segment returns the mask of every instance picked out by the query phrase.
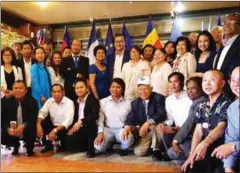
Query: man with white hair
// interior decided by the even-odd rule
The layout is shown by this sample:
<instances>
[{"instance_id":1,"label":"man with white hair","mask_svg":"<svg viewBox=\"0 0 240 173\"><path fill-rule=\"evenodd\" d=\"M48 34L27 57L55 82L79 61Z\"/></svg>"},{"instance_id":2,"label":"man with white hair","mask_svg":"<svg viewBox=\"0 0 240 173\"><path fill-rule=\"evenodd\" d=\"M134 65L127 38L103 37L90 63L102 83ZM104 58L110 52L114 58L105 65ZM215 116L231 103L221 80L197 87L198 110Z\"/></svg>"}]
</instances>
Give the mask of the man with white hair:
<instances>
[{"instance_id":1,"label":"man with white hair","mask_svg":"<svg viewBox=\"0 0 240 173\"><path fill-rule=\"evenodd\" d=\"M147 155L150 145L153 150L153 159L158 160L159 149L157 151L158 143L156 133L156 126L159 122L163 122L166 118L165 102L165 98L163 95L153 92L152 93L152 88L150 85L150 78L146 76L139 78L137 83L138 87L138 92L139 98L135 99L131 104L131 110L125 123L125 127L121 137L122 139L126 139L131 133L137 132L136 135L139 138L134 149L135 155L139 156L143 156Z\"/></svg>"}]
</instances>

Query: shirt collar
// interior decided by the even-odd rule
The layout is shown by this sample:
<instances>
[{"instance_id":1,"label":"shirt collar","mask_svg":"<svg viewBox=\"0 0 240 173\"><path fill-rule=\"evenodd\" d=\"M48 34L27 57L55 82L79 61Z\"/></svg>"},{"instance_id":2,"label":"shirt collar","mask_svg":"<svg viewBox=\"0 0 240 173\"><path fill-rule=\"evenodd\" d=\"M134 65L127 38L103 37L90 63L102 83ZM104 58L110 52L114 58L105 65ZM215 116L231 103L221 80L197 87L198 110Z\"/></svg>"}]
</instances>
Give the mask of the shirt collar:
<instances>
[{"instance_id":1,"label":"shirt collar","mask_svg":"<svg viewBox=\"0 0 240 173\"><path fill-rule=\"evenodd\" d=\"M185 97L185 91L184 90L180 92L180 96L178 98L174 95L176 94L173 94L173 98L176 100L180 100Z\"/></svg>"},{"instance_id":2,"label":"shirt collar","mask_svg":"<svg viewBox=\"0 0 240 173\"><path fill-rule=\"evenodd\" d=\"M86 96L84 98L82 103L81 103L79 99L76 101L80 104L83 104L85 103L88 96L88 94L86 94Z\"/></svg>"},{"instance_id":3,"label":"shirt collar","mask_svg":"<svg viewBox=\"0 0 240 173\"><path fill-rule=\"evenodd\" d=\"M29 63L27 62L26 61L24 57L23 58L24 63L31 64L32 60L32 59L31 57Z\"/></svg>"},{"instance_id":4,"label":"shirt collar","mask_svg":"<svg viewBox=\"0 0 240 173\"><path fill-rule=\"evenodd\" d=\"M61 104L65 104L66 102L66 100L65 96L64 96L59 104L56 102L54 98L53 97L52 103L55 103L59 105Z\"/></svg>"},{"instance_id":5,"label":"shirt collar","mask_svg":"<svg viewBox=\"0 0 240 173\"><path fill-rule=\"evenodd\" d=\"M224 45L224 46L231 45L236 39L239 35L238 33L237 35L236 35L224 42L223 41Z\"/></svg>"},{"instance_id":6,"label":"shirt collar","mask_svg":"<svg viewBox=\"0 0 240 173\"><path fill-rule=\"evenodd\" d=\"M80 52L78 55L74 55L72 52L72 57L75 58L73 57L78 57L79 59L80 55Z\"/></svg>"},{"instance_id":7,"label":"shirt collar","mask_svg":"<svg viewBox=\"0 0 240 173\"><path fill-rule=\"evenodd\" d=\"M118 101L118 103L119 103L125 100L123 96L122 95ZM111 94L108 98L109 101L114 101L115 102L112 97Z\"/></svg>"},{"instance_id":8,"label":"shirt collar","mask_svg":"<svg viewBox=\"0 0 240 173\"><path fill-rule=\"evenodd\" d=\"M121 55L123 55L125 50L123 49L122 53L121 51L120 54L116 51L115 50L115 55L123 56Z\"/></svg>"}]
</instances>

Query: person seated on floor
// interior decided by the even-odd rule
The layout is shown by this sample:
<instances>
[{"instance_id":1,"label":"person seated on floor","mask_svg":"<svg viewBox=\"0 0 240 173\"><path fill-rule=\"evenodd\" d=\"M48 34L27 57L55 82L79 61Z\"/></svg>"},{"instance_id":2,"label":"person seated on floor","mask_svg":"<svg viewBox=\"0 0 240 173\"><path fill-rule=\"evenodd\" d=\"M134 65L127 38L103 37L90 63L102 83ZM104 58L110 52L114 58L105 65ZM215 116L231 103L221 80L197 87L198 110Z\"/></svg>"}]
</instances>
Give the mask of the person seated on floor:
<instances>
[{"instance_id":1,"label":"person seated on floor","mask_svg":"<svg viewBox=\"0 0 240 173\"><path fill-rule=\"evenodd\" d=\"M153 92L152 93L152 88L150 85L150 78L146 76L139 78L137 83L138 87L138 92L139 98L135 99L131 104L131 111L128 116L125 125L124 130L121 137L123 139L127 139L131 135L135 133L137 138L136 145L134 149L134 154L138 156L143 156L147 155L150 148L150 144L153 151L153 160L158 156L158 143L156 133L156 126L159 122L163 122L166 118L165 102L165 98L163 95Z\"/></svg>"},{"instance_id":2,"label":"person seated on floor","mask_svg":"<svg viewBox=\"0 0 240 173\"><path fill-rule=\"evenodd\" d=\"M1 113L1 131L2 129L1 138L1 143L5 145L14 147L12 155L18 155L18 152L20 144L19 141L22 140L26 143L27 155L32 157L33 153L34 144L36 137L36 124L38 112L38 104L36 100L31 96L27 94L27 88L23 80L16 80L13 85L13 97L5 98L1 99L1 106L2 104Z\"/></svg>"},{"instance_id":3,"label":"person seated on floor","mask_svg":"<svg viewBox=\"0 0 240 173\"><path fill-rule=\"evenodd\" d=\"M186 120L179 130L175 135L172 141L172 147L168 149L168 156L173 160L180 164L183 164L184 162L188 157L190 149L193 131L195 127L195 125L196 113L198 104L199 104L207 99L203 94L202 87L201 88L202 82L202 78L198 77L194 77L189 79L188 79L186 83L187 87L187 94L188 96L193 102L188 113L188 116Z\"/></svg>"},{"instance_id":4,"label":"person seated on floor","mask_svg":"<svg viewBox=\"0 0 240 173\"><path fill-rule=\"evenodd\" d=\"M217 158L222 159L224 164L225 172L235 172L240 171L240 134L239 129L240 125L239 118L240 115L239 110L239 91L240 83L239 76L240 66L237 66L233 71L231 75L230 81L230 86L232 91L237 97L237 98L229 107L227 111L228 120L226 132L225 130L225 144L222 145L215 149L213 153L212 152L212 156L216 156Z\"/></svg>"},{"instance_id":5,"label":"person seated on floor","mask_svg":"<svg viewBox=\"0 0 240 173\"><path fill-rule=\"evenodd\" d=\"M193 136L191 146L190 154L188 158L185 162L182 167L182 172L223 172L223 165L221 160L210 156L213 150L224 142L224 134L226 126L227 116L227 109L230 103L230 102L227 98L223 93L223 89L225 82L223 73L218 70L209 70L203 74L203 79L202 86L203 90L208 96L208 100L203 102L199 104L196 113L196 125Z\"/></svg>"},{"instance_id":6,"label":"person seated on floor","mask_svg":"<svg viewBox=\"0 0 240 173\"><path fill-rule=\"evenodd\" d=\"M92 159L95 155L94 146L94 140L97 134L97 126L96 122L99 116L99 108L100 110L99 102L93 95L89 94L89 88L85 79L80 79L76 82L75 86L75 90L76 94L78 97L78 99L74 101L75 107L74 120L72 125L69 131L68 132L66 139L66 146L67 150L75 151L79 151L82 152L87 150L87 157Z\"/></svg>"},{"instance_id":7,"label":"person seated on floor","mask_svg":"<svg viewBox=\"0 0 240 173\"><path fill-rule=\"evenodd\" d=\"M42 139L43 147L40 153L44 153L48 151L53 150L53 146L52 142L58 140L60 140L61 144L60 150L63 150L65 147L65 139L67 131L67 130L72 123L73 122L74 110L74 106L73 101L66 97L65 94L64 88L62 85L58 84L54 84L51 89L51 93L52 97L48 99L40 110L38 115L37 128L37 136Z\"/></svg>"},{"instance_id":8,"label":"person seated on floor","mask_svg":"<svg viewBox=\"0 0 240 173\"><path fill-rule=\"evenodd\" d=\"M119 154L120 156L124 156L128 155L128 149L134 142L134 136L130 135L126 138L121 138L124 129L123 128L125 124L124 123L131 109L130 102L124 98L125 89L125 85L124 81L120 78L115 78L111 81L110 90L109 88L111 95L101 100L100 101L101 108L100 111L100 116L98 122L98 134L95 140L94 145L95 149L99 152L104 152L110 149L111 150L115 142L120 143L120 150Z\"/></svg>"},{"instance_id":9,"label":"person seated on floor","mask_svg":"<svg viewBox=\"0 0 240 173\"><path fill-rule=\"evenodd\" d=\"M168 149L171 147L172 140L174 136L183 124L187 118L189 110L192 104L192 100L188 97L187 93L184 89L183 91L184 85L184 76L182 73L178 72L173 72L168 76L169 86L172 93L171 95L166 98L165 106L166 106L167 115L167 119L163 122L159 123L156 128L158 137L159 139L161 155L159 159L163 159L164 161L168 161L170 160L167 154Z\"/></svg>"}]
</instances>

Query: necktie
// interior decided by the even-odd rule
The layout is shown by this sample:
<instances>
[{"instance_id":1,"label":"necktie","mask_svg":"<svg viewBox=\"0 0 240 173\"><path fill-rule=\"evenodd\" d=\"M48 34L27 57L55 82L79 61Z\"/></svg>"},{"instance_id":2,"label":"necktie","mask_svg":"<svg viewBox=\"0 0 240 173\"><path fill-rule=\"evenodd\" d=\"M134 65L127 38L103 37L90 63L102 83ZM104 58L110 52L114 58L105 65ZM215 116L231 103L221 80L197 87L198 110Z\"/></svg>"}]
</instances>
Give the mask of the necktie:
<instances>
[{"instance_id":1,"label":"necktie","mask_svg":"<svg viewBox=\"0 0 240 173\"><path fill-rule=\"evenodd\" d=\"M22 107L21 102L19 102L17 110L17 126L21 125L22 123Z\"/></svg>"},{"instance_id":2,"label":"necktie","mask_svg":"<svg viewBox=\"0 0 240 173\"><path fill-rule=\"evenodd\" d=\"M78 56L74 56L74 60L75 68L78 68Z\"/></svg>"},{"instance_id":3,"label":"necktie","mask_svg":"<svg viewBox=\"0 0 240 173\"><path fill-rule=\"evenodd\" d=\"M147 101L143 101L143 106L144 104L145 112L148 120L148 107L146 106L148 106L146 102Z\"/></svg>"}]
</instances>

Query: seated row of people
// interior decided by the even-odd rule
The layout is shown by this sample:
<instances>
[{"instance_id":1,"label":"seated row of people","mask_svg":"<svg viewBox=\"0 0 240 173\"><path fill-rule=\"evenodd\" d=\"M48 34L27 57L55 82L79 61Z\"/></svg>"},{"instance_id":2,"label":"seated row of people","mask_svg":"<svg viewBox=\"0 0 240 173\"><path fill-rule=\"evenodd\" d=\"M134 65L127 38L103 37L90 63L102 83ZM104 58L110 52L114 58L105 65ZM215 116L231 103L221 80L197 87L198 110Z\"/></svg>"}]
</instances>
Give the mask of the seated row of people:
<instances>
[{"instance_id":1,"label":"seated row of people","mask_svg":"<svg viewBox=\"0 0 240 173\"><path fill-rule=\"evenodd\" d=\"M182 171L218 171L223 169L222 161L220 159L227 158L224 162L225 171L233 170L237 164L237 159L239 159L239 131L235 131L239 126L239 122L236 121L239 114L239 99L238 99L229 107L231 103L222 91L225 83L223 74L217 70L209 70L203 74L203 82L199 77L190 78L187 82L187 91L183 91L184 85L184 74L175 72L169 75L168 79L170 88L173 94L166 98L162 95L152 91L150 78L146 76L140 78L137 82L139 97L131 102L124 98L125 84L121 78L114 78L111 83L109 91L111 95L99 101L93 95L89 94L88 83L84 80L80 80L75 83L75 91L78 99L73 102L65 96L64 87L59 84L53 85L51 89L52 98L47 100L38 113L37 102L29 96L26 96L27 89L23 81L16 81L13 86L14 97L6 98L2 98L2 144L15 146L13 154L18 154L19 139L23 139L26 143L27 155L33 155L33 149L36 136L41 138L44 146L41 150L43 153L53 149L52 141L61 140L61 146L60 150L81 151L87 151L87 157L94 157L96 153L105 152L111 150L115 142L120 143L120 155L124 156L128 154L128 148L134 144L134 154L138 156L144 156L148 154L150 148L153 150L153 160L177 160L183 163ZM238 66L233 70L230 83L233 92L239 98L239 73L240 67ZM226 127L225 142L232 144L220 146L224 141L224 135ZM213 158L211 155L217 155Z\"/></svg>"}]
</instances>

